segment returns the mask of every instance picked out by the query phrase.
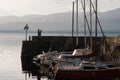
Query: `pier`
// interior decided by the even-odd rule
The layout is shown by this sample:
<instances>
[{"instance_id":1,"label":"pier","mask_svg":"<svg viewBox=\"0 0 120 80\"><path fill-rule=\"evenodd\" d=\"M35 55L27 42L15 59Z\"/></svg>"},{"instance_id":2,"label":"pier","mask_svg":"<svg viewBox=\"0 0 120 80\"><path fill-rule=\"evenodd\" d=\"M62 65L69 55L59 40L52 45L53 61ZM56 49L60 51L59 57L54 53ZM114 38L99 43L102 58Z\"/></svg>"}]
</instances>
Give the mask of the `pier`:
<instances>
[{"instance_id":1,"label":"pier","mask_svg":"<svg viewBox=\"0 0 120 80\"><path fill-rule=\"evenodd\" d=\"M51 69L51 64L49 65L48 63L47 66L43 63L45 60L45 56L44 58L40 60L41 59L36 60L39 62L36 67L35 66L34 61L33 59L36 55L41 54L44 52L55 51L61 52L68 51L72 51L75 49L91 49L93 54L97 55L94 58L95 61L108 62L112 62L112 61L120 64L120 36L116 37L106 37L102 28L97 12L97 0L94 2L90 0L88 5L86 4L85 0L83 1L81 1L82 9L83 7L84 17L84 26L80 25L80 27L84 27L84 36L80 36L78 35L79 29L79 18L78 20L79 15L78 14L79 10L78 0L74 1L73 2L72 17L72 36L42 36L41 34L42 30L38 29L38 36L35 36L29 37L29 41L27 38L27 30L29 29L29 25L28 27L27 23L24 29L26 32L26 37L25 41L22 42L21 61L22 59L22 69L23 71L27 71L30 75L31 72L33 76L35 70L37 74L36 75L38 80L40 80L40 77L38 76L45 76L49 77L49 72L53 72L52 76L53 79L55 76L55 72L57 69L55 65L56 65L56 63L52 63L52 67ZM98 30L99 28L102 35L103 36L98 36ZM74 14L74 7L76 7L76 16ZM74 27L76 27L76 36L73 35L75 32ZM87 6L89 6L89 14L87 11ZM95 77L93 78L98 78L98 76L101 78L99 75ZM88 32L89 34L89 36L85 34ZM95 32L95 36L94 37L93 32ZM30 67L34 67L36 68L33 68ZM73 4L76 3L76 5ZM74 24L75 21L76 24ZM95 25L95 26L92 25L96 24ZM92 30L96 29L95 30L95 31ZM57 54L59 53L54 53ZM50 58L51 59L54 57ZM104 73L103 76L104 78ZM77 18L73 18L75 17ZM76 23L75 20L76 19ZM48 61L50 61L49 59ZM79 70L78 68L77 70ZM94 72L95 74L95 70ZM93 75L93 73L91 74ZM95 75L94 73L94 77ZM110 74L109 76L111 76ZM74 78L76 78L75 76ZM43 58L43 55L42 56Z\"/></svg>"},{"instance_id":2,"label":"pier","mask_svg":"<svg viewBox=\"0 0 120 80\"><path fill-rule=\"evenodd\" d=\"M32 36L32 39L27 41L23 41L22 44L22 48L21 57L24 58L32 58L37 55L43 52L44 50L44 52L53 51L57 51L61 52L62 51L72 51L77 48L83 48L85 47L84 42L84 37L80 36L78 38L79 42L78 40L79 43L78 44L80 45L76 46L76 37L73 37L73 38L70 36ZM110 48L108 49L107 48L104 44L104 40L103 39L105 38L101 37L92 37L93 41L92 45L94 46L92 46L94 51L95 49L97 53L101 50L101 47L107 50L109 50L105 53L107 54L111 54L109 53L107 53L110 49L110 52L112 52L113 55L114 51L118 52L119 54L120 44L120 37L106 37L107 44L106 45ZM91 47L90 46L90 37L87 37L87 48ZM97 41L97 45L96 43Z\"/></svg>"},{"instance_id":3,"label":"pier","mask_svg":"<svg viewBox=\"0 0 120 80\"><path fill-rule=\"evenodd\" d=\"M22 70L24 73L29 75L29 76L33 75L31 76L37 76L37 80L41 80L40 79L43 75L38 71L40 71L40 67L33 63L33 57L34 57L39 54L41 54L44 50L44 52L53 51L68 51L72 50L71 51L77 48L83 48L85 47L84 42L84 37L80 36L78 38L79 45L77 47L76 44L76 37L66 36L39 36L41 37L37 36L33 36L30 40L26 41L23 41L22 44L21 60L22 66ZM93 50L95 47L95 52L98 53L102 53L100 52L102 48L106 51L105 54L101 54L103 55L104 55L103 61L104 59L108 60L118 62L120 61L120 37L106 37L106 40L108 44L106 45L109 46L109 49L104 46L103 44L104 42L103 37L92 37L93 39ZM91 47L90 46L90 37L85 38L87 39L87 48ZM98 57L102 56L100 54L96 54L100 56ZM96 42L97 40L97 45L95 44ZM44 75L46 76L49 74ZM113 52L111 53L108 52Z\"/></svg>"}]
</instances>

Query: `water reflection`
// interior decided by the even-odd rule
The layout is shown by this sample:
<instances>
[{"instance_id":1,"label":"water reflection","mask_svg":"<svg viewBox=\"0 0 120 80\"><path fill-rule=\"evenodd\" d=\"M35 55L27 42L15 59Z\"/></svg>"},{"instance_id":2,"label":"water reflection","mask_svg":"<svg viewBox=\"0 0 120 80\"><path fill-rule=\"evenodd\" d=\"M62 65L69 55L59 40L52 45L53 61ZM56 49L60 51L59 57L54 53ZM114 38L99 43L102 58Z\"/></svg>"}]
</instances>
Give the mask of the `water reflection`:
<instances>
[{"instance_id":1,"label":"water reflection","mask_svg":"<svg viewBox=\"0 0 120 80\"><path fill-rule=\"evenodd\" d=\"M31 77L36 77L37 79L38 80L44 80L42 79L41 78L40 70L39 66L35 65L32 60L31 58L21 58L22 70L22 71L25 75L25 80L29 80L27 79Z\"/></svg>"}]
</instances>

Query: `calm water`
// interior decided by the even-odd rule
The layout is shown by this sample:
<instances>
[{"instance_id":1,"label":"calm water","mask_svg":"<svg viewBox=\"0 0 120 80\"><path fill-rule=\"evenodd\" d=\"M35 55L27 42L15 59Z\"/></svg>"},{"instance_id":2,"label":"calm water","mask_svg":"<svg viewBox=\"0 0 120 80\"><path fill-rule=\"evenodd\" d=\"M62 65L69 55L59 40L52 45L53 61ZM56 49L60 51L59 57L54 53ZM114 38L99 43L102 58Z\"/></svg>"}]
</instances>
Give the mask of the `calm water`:
<instances>
[{"instance_id":1,"label":"calm water","mask_svg":"<svg viewBox=\"0 0 120 80\"><path fill-rule=\"evenodd\" d=\"M35 76L34 78L32 77L28 78L25 73L23 73L21 65L21 56L20 58L21 54L21 51L22 41L24 38L24 34L22 33L0 33L0 80L37 80Z\"/></svg>"},{"instance_id":2,"label":"calm water","mask_svg":"<svg viewBox=\"0 0 120 80\"><path fill-rule=\"evenodd\" d=\"M21 56L20 58L21 54L22 40L24 40L25 36L25 34L23 33L2 33L1 31L0 36L0 80L37 80L37 77L35 76L29 76L28 74L24 73L23 69L22 71ZM68 33L63 33L65 34L61 33L45 33L42 35L62 35L66 34L67 35L71 35ZM36 35L36 33L29 33L29 35ZM117 33L115 34L112 35L115 36L120 35L119 33ZM44 80L46 79L42 79L40 80Z\"/></svg>"}]
</instances>

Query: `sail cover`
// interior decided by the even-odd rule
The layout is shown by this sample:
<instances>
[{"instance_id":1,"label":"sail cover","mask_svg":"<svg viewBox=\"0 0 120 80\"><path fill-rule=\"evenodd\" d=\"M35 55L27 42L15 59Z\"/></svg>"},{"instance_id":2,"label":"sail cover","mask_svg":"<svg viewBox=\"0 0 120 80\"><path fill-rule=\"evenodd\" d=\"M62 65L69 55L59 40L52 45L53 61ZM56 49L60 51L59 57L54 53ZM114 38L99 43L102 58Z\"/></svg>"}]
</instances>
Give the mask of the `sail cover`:
<instances>
[{"instance_id":1,"label":"sail cover","mask_svg":"<svg viewBox=\"0 0 120 80\"><path fill-rule=\"evenodd\" d=\"M95 52L94 54L91 49L75 49L71 57L76 58L87 58L95 56Z\"/></svg>"}]
</instances>

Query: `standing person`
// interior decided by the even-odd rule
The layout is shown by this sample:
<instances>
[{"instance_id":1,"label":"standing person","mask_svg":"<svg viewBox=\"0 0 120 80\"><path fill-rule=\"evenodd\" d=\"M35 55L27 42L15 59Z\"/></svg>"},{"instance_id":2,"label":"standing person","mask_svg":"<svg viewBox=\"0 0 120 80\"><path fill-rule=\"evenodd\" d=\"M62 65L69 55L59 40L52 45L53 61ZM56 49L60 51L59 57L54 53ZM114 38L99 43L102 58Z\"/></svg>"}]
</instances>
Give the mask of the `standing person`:
<instances>
[{"instance_id":1,"label":"standing person","mask_svg":"<svg viewBox=\"0 0 120 80\"><path fill-rule=\"evenodd\" d=\"M38 37L41 37L42 30L38 29Z\"/></svg>"},{"instance_id":2,"label":"standing person","mask_svg":"<svg viewBox=\"0 0 120 80\"><path fill-rule=\"evenodd\" d=\"M28 24L26 24L26 26L24 28L26 34L25 39L27 42L27 32L29 28Z\"/></svg>"}]
</instances>

